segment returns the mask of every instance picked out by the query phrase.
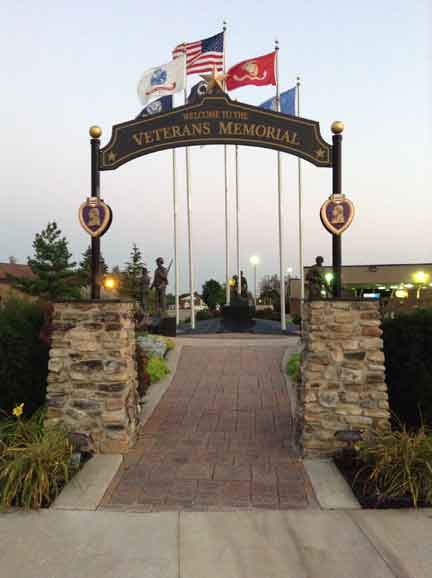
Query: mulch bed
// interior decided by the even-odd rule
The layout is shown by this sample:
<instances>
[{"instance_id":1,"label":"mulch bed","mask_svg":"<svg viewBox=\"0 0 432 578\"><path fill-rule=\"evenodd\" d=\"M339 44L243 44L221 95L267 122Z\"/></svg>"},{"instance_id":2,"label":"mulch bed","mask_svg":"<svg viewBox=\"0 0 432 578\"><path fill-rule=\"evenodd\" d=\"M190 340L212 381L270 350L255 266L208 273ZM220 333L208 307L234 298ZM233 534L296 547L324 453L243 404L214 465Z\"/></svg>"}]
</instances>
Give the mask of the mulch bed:
<instances>
[{"instance_id":1,"label":"mulch bed","mask_svg":"<svg viewBox=\"0 0 432 578\"><path fill-rule=\"evenodd\" d=\"M358 473L364 463L359 460L355 452L347 450L334 457L334 461L339 470L353 491L362 508L374 509L413 508L412 497L408 496L397 498L390 498L374 493L367 493L366 488L368 475L366 471ZM420 500L417 507L431 507L432 504Z\"/></svg>"}]
</instances>

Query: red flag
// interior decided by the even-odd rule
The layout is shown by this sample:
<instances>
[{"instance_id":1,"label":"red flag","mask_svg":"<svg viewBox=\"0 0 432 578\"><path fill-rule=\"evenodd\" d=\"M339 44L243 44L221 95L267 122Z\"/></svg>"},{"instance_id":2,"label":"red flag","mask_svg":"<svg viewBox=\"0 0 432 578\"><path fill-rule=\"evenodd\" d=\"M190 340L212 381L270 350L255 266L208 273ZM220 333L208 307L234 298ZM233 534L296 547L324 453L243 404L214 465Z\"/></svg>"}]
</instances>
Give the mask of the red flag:
<instances>
[{"instance_id":1,"label":"red flag","mask_svg":"<svg viewBox=\"0 0 432 578\"><path fill-rule=\"evenodd\" d=\"M228 70L226 80L226 84L227 90L232 90L245 85L254 85L258 86L265 85L276 85L275 65L276 53L275 51L260 57L249 59L241 62Z\"/></svg>"}]
</instances>

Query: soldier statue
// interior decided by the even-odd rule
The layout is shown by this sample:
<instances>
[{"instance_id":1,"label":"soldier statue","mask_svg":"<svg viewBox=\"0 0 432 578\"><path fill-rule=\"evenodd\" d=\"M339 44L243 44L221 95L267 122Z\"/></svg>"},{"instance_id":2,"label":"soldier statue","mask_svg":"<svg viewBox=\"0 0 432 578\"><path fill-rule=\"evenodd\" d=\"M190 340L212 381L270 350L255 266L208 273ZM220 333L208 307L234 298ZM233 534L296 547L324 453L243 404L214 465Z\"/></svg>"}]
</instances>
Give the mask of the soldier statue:
<instances>
[{"instance_id":1,"label":"soldier statue","mask_svg":"<svg viewBox=\"0 0 432 578\"><path fill-rule=\"evenodd\" d=\"M156 258L156 263L157 267L154 273L154 277L153 282L151 288L155 287L156 293L156 305L157 313L161 316L165 314L167 309L166 304L166 290L168 283L168 275L171 263L167 270L164 266L164 261L162 257Z\"/></svg>"},{"instance_id":2,"label":"soldier statue","mask_svg":"<svg viewBox=\"0 0 432 578\"><path fill-rule=\"evenodd\" d=\"M315 265L310 268L306 276L309 288L309 300L314 300L322 298L322 290L327 289L327 285L324 276L323 269L322 265L324 260L322 256L317 256L315 261Z\"/></svg>"},{"instance_id":3,"label":"soldier statue","mask_svg":"<svg viewBox=\"0 0 432 578\"><path fill-rule=\"evenodd\" d=\"M242 297L248 297L248 287L247 280L242 270L240 273L241 278L241 282L240 286L241 294Z\"/></svg>"}]
</instances>

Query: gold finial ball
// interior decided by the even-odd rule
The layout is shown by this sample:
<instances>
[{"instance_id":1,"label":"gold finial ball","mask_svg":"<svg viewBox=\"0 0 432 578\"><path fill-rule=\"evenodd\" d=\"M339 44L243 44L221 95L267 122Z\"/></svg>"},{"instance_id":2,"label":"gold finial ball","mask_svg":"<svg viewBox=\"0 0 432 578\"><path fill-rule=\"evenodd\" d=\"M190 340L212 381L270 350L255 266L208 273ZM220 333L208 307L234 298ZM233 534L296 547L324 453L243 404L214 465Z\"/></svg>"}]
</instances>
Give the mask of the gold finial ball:
<instances>
[{"instance_id":1,"label":"gold finial ball","mask_svg":"<svg viewBox=\"0 0 432 578\"><path fill-rule=\"evenodd\" d=\"M334 134L339 134L343 132L344 128L344 123L341 121L334 121L331 126L331 129Z\"/></svg>"},{"instance_id":2,"label":"gold finial ball","mask_svg":"<svg viewBox=\"0 0 432 578\"><path fill-rule=\"evenodd\" d=\"M99 138L102 134L102 129L99 127L95 125L93 126L91 126L89 130L89 133L92 138Z\"/></svg>"}]
</instances>

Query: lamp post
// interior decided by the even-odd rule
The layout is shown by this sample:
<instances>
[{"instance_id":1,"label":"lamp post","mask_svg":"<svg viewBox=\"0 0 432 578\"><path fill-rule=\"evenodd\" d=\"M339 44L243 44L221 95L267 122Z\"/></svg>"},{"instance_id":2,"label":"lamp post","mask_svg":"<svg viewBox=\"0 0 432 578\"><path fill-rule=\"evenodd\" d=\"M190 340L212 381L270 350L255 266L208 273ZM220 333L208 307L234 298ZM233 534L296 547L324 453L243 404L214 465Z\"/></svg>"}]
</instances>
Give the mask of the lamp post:
<instances>
[{"instance_id":1,"label":"lamp post","mask_svg":"<svg viewBox=\"0 0 432 578\"><path fill-rule=\"evenodd\" d=\"M256 276L257 265L259 264L260 260L258 256L252 256L250 259L250 263L253 265L254 269L254 298L255 306L256 308L257 300L257 274Z\"/></svg>"},{"instance_id":2,"label":"lamp post","mask_svg":"<svg viewBox=\"0 0 432 578\"><path fill-rule=\"evenodd\" d=\"M427 283L429 276L429 274L423 271L418 271L413 274L413 280L417 287L417 291L416 296L417 300L419 300L421 291L421 288Z\"/></svg>"}]
</instances>

